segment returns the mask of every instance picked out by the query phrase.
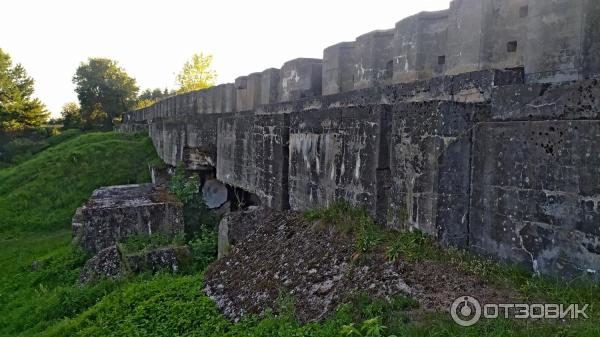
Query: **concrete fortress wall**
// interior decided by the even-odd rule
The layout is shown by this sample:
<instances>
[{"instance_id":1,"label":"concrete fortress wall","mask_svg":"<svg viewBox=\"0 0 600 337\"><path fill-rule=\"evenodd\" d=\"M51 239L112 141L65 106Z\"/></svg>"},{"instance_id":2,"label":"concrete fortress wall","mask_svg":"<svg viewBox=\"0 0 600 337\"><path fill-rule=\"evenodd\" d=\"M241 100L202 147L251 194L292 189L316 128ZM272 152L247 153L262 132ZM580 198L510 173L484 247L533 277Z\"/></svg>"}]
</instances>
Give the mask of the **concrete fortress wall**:
<instances>
[{"instance_id":1,"label":"concrete fortress wall","mask_svg":"<svg viewBox=\"0 0 600 337\"><path fill-rule=\"evenodd\" d=\"M302 58L288 61L279 69L272 68L238 78L232 83L169 98L149 107L126 115L127 121L140 121L188 114L238 112L254 110L262 105L346 92L356 90L429 79L446 75L454 75L488 69L523 69L528 83L543 82L556 82L589 78L600 75L600 2L592 0L453 0L449 9L436 12L423 12L401 20L393 29L376 31L359 36L355 41L339 43L324 49L323 60Z\"/></svg>"},{"instance_id":2,"label":"concrete fortress wall","mask_svg":"<svg viewBox=\"0 0 600 337\"><path fill-rule=\"evenodd\" d=\"M380 224L397 229L418 228L447 245L460 247L499 260L518 263L536 272L569 277L587 274L600 281L600 83L598 79L600 36L596 27L600 3L594 0L454 0L448 10L421 14L400 21L394 29L365 34L353 42L340 43L324 50L324 59L295 59L279 69L273 68L236 79L235 83L174 96L143 109L126 113L122 130L148 130L160 157L170 166L182 161L191 170L214 169L219 181L254 194L263 205L273 208L301 210L324 206L342 198L366 209Z\"/></svg>"}]
</instances>

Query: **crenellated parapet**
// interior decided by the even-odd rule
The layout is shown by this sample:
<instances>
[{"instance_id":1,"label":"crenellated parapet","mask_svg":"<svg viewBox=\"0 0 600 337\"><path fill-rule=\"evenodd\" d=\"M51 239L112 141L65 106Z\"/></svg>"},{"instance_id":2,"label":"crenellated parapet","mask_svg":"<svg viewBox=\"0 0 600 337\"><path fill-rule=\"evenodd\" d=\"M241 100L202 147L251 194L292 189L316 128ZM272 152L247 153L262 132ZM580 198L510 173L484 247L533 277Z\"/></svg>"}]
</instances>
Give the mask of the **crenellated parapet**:
<instances>
[{"instance_id":1,"label":"crenellated parapet","mask_svg":"<svg viewBox=\"0 0 600 337\"><path fill-rule=\"evenodd\" d=\"M451 75L457 75L489 69L522 69L527 82L556 82L594 77L600 73L600 2L593 0L453 0L449 9L435 12L423 12L399 21L392 29L374 31L357 37L355 41L341 43L325 48L322 60L301 58L286 62L280 69L273 68L239 77L232 83L167 98L147 108L125 114L125 122L141 122L153 119L205 113L224 113L256 110L262 105L292 101L402 83L407 83Z\"/></svg>"}]
</instances>

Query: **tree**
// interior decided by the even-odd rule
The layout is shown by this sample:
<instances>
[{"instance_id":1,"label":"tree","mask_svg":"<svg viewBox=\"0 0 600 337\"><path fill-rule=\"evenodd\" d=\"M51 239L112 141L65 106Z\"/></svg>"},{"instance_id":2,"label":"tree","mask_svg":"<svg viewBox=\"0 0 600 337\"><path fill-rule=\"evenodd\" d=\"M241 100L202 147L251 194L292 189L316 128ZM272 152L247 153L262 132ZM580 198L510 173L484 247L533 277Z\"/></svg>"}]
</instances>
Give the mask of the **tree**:
<instances>
[{"instance_id":1,"label":"tree","mask_svg":"<svg viewBox=\"0 0 600 337\"><path fill-rule=\"evenodd\" d=\"M121 66L120 68L116 61L104 58L89 58L87 63L81 63L76 72L73 79L81 108L81 114L87 125L102 125L105 127L109 127L117 120L121 118L123 113L133 108L137 101L137 94L139 89L134 78L130 77Z\"/></svg>"},{"instance_id":2,"label":"tree","mask_svg":"<svg viewBox=\"0 0 600 337\"><path fill-rule=\"evenodd\" d=\"M165 89L164 93L161 89L158 88L152 89L154 90L148 89L144 90L138 97L139 100L145 100L143 99L153 100L157 100L161 99L165 96L169 95L169 93L168 89Z\"/></svg>"},{"instance_id":3,"label":"tree","mask_svg":"<svg viewBox=\"0 0 600 337\"><path fill-rule=\"evenodd\" d=\"M74 102L70 102L65 104L62 108L61 113L64 128L80 128L83 124L83 119L80 106Z\"/></svg>"},{"instance_id":4,"label":"tree","mask_svg":"<svg viewBox=\"0 0 600 337\"><path fill-rule=\"evenodd\" d=\"M216 81L217 75L215 71L210 69L212 63L213 57L212 55L205 55L202 53L198 54L194 54L190 60L185 63L182 69L176 77L176 80L179 86L178 92L182 93L207 88L213 86Z\"/></svg>"},{"instance_id":5,"label":"tree","mask_svg":"<svg viewBox=\"0 0 600 337\"><path fill-rule=\"evenodd\" d=\"M158 88L152 89L154 90L148 89L144 90L138 97L138 100L135 107L137 109L145 108L164 98L165 98L171 94L167 88L163 91Z\"/></svg>"},{"instance_id":6,"label":"tree","mask_svg":"<svg viewBox=\"0 0 600 337\"><path fill-rule=\"evenodd\" d=\"M42 102L38 99L32 97L34 92L34 80L29 76L24 68L20 63L13 66L10 56L0 48L0 132L4 133L18 131L28 128L39 127L47 121L50 115Z\"/></svg>"}]
</instances>

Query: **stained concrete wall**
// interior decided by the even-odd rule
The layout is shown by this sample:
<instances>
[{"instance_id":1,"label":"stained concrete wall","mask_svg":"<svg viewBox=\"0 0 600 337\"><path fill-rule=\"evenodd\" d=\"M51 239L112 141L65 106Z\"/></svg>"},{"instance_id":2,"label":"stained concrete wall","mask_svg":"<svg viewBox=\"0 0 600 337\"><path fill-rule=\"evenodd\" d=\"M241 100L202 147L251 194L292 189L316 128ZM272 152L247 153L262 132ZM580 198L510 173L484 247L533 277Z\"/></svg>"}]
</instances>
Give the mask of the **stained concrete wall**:
<instances>
[{"instance_id":1,"label":"stained concrete wall","mask_svg":"<svg viewBox=\"0 0 600 337\"><path fill-rule=\"evenodd\" d=\"M390 84L393 76L393 60L392 62L394 30L380 30L365 34L357 38L354 44L353 52L354 68L353 74L354 82L353 89L361 89L381 85Z\"/></svg>"},{"instance_id":2,"label":"stained concrete wall","mask_svg":"<svg viewBox=\"0 0 600 337\"><path fill-rule=\"evenodd\" d=\"M568 276L587 275L598 278L600 267L599 229L600 159L596 150L600 143L600 83L597 79L553 84L541 83L522 84L523 73L518 71L482 71L471 73L291 101L268 104L244 113L195 114L153 119L148 123L152 139L161 158L173 166L181 159L192 169L215 167L219 181L255 194L265 207L302 210L325 205L341 198L368 210L378 222L392 228L415 228L430 234L445 245L456 246L499 260L514 262L539 273ZM187 110L184 103L175 104L176 114ZM168 116L174 112L163 110Z\"/></svg>"},{"instance_id":3,"label":"stained concrete wall","mask_svg":"<svg viewBox=\"0 0 600 337\"><path fill-rule=\"evenodd\" d=\"M340 199L344 199L365 208L375 217L385 215L385 195L379 195L378 191L383 191L382 185L389 179L389 155L387 150L390 116L389 106L380 105L363 107L338 108L291 113L289 149L289 200L292 209L299 210L322 207Z\"/></svg>"},{"instance_id":4,"label":"stained concrete wall","mask_svg":"<svg viewBox=\"0 0 600 337\"><path fill-rule=\"evenodd\" d=\"M448 34L448 19L449 11L442 11L430 13L422 13L403 20L396 24L393 46L393 82L397 83L404 82L409 82L421 79L427 79L444 74L445 69Z\"/></svg>"},{"instance_id":5,"label":"stained concrete wall","mask_svg":"<svg viewBox=\"0 0 600 337\"><path fill-rule=\"evenodd\" d=\"M483 105L432 101L432 102L400 104L394 107L391 128L391 174L392 180L387 223L390 228L415 228L434 236L444 243L464 248L468 246L470 163L472 157L471 146L471 130L477 120L485 119L489 114L489 106Z\"/></svg>"},{"instance_id":6,"label":"stained concrete wall","mask_svg":"<svg viewBox=\"0 0 600 337\"><path fill-rule=\"evenodd\" d=\"M289 207L288 196L288 165L289 119L288 114L264 115L258 115L251 113L244 113L226 117L219 118L217 132L217 178L224 183L238 187L255 194L265 206L277 209L285 209Z\"/></svg>"},{"instance_id":7,"label":"stained concrete wall","mask_svg":"<svg viewBox=\"0 0 600 337\"><path fill-rule=\"evenodd\" d=\"M158 119L152 122L149 126L149 135L153 142L159 156L166 164L173 166L177 166L178 162L183 161L187 168L194 170L206 169L215 167L217 159L217 124L218 120L217 115L193 115L180 118L168 118Z\"/></svg>"},{"instance_id":8,"label":"stained concrete wall","mask_svg":"<svg viewBox=\"0 0 600 337\"><path fill-rule=\"evenodd\" d=\"M316 59L300 58L285 63L280 70L278 90L278 101L281 102L291 101L316 96L320 96L322 91L322 60Z\"/></svg>"},{"instance_id":9,"label":"stained concrete wall","mask_svg":"<svg viewBox=\"0 0 600 337\"><path fill-rule=\"evenodd\" d=\"M526 70L531 81L558 81L578 79L582 75L581 70L582 44L585 21L585 13L588 0L560 0L554 1L530 0L529 9L530 18L527 28L527 36L529 48L529 52L526 57Z\"/></svg>"},{"instance_id":10,"label":"stained concrete wall","mask_svg":"<svg viewBox=\"0 0 600 337\"><path fill-rule=\"evenodd\" d=\"M323 95L329 95L354 90L354 76L353 72L354 68L354 60L353 56L354 50L354 42L343 42L329 47L324 50L323 62L322 91Z\"/></svg>"},{"instance_id":11,"label":"stained concrete wall","mask_svg":"<svg viewBox=\"0 0 600 337\"><path fill-rule=\"evenodd\" d=\"M471 199L470 246L473 251L506 261L519 263L532 270L545 273L570 277L585 274L597 275L600 270L600 178L600 159L597 149L600 138L600 121L530 121L480 124L475 128L472 190Z\"/></svg>"}]
</instances>

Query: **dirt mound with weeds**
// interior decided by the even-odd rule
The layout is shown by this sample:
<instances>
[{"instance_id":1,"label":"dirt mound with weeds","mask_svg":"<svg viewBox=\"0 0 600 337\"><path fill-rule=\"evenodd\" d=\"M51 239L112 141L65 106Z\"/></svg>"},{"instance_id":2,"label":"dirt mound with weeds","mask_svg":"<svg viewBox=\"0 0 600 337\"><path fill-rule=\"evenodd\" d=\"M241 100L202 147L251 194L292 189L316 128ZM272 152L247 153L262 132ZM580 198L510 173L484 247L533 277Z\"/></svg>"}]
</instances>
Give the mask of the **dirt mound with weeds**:
<instances>
[{"instance_id":1,"label":"dirt mound with weeds","mask_svg":"<svg viewBox=\"0 0 600 337\"><path fill-rule=\"evenodd\" d=\"M459 296L468 294L488 303L501 302L516 295L504 289L498 289L452 265L430 261L410 261L400 256L392 259L382 241L373 239L373 247L367 249L357 242L356 235L344 232L337 226L324 226L321 221L307 220L305 216L294 212L266 211L260 224L226 256L209 267L205 274L205 293L214 300L225 315L235 321L248 314L262 315L268 310L279 311L282 301L292 302L296 316L301 322L318 321L328 317L339 305L349 302L358 295L390 300L398 296L412 297L420 303L419 310L436 311L447 311L454 300Z\"/></svg>"}]
</instances>

